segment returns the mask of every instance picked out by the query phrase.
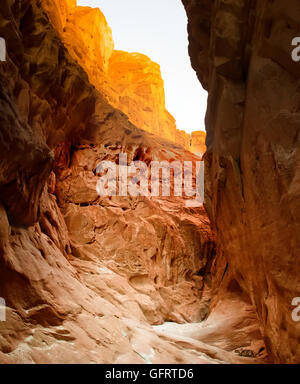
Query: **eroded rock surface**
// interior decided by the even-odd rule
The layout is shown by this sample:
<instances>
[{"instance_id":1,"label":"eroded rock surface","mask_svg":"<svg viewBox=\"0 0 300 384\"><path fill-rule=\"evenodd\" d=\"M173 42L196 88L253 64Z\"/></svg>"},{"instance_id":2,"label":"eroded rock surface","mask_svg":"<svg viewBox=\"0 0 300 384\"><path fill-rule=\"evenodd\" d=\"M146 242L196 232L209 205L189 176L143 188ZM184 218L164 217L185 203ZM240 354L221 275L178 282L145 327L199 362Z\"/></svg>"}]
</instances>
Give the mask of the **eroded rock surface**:
<instances>
[{"instance_id":1,"label":"eroded rock surface","mask_svg":"<svg viewBox=\"0 0 300 384\"><path fill-rule=\"evenodd\" d=\"M117 161L119 152L127 153L129 160L144 160L148 165L151 160L184 160L197 161L197 157L180 146L150 134L133 125L125 114L108 103L106 97L89 82L89 78L64 45L60 35L68 18L66 6L75 2L43 2L32 0L13 2L4 0L0 9L0 35L6 39L8 50L7 61L0 64L0 125L0 296L7 300L6 321L0 323L0 363L180 363L267 362L267 358L255 313L249 297L232 276L225 259L216 258L215 238L204 208L186 208L186 198L99 198L96 192L97 174L95 170L101 160ZM173 329L155 328L166 322L182 323L206 321L199 327L187 324L175 335ZM222 302L216 301L219 285L227 293ZM102 51L105 58L106 47Z\"/></svg>"},{"instance_id":2,"label":"eroded rock surface","mask_svg":"<svg viewBox=\"0 0 300 384\"><path fill-rule=\"evenodd\" d=\"M191 152L192 152L200 156L202 156L205 154L206 150L206 133L201 131L193 131L191 135Z\"/></svg>"},{"instance_id":3,"label":"eroded rock surface","mask_svg":"<svg viewBox=\"0 0 300 384\"><path fill-rule=\"evenodd\" d=\"M192 63L202 84L210 92L206 119L208 152L206 156L206 208L217 232L218 246L230 267L234 277L249 295L256 310L267 347L277 362L300 363L300 323L292 320L292 299L300 295L300 277L299 260L300 248L299 159L300 96L299 91L300 65L292 60L292 39L300 33L300 1L263 1L234 0L213 2L206 0L183 0L189 20L190 52Z\"/></svg>"},{"instance_id":4,"label":"eroded rock surface","mask_svg":"<svg viewBox=\"0 0 300 384\"><path fill-rule=\"evenodd\" d=\"M190 150L190 135L177 129L174 117L166 110L164 86L159 64L152 62L149 57L139 53L131 53L114 50L114 44L111 30L103 14L100 9L80 6L74 6L74 1L68 2L64 1L58 6L47 0L43 0L42 2L52 22L72 57L84 68L88 75L90 81L102 94L111 105L125 113L133 124L146 131L179 144Z\"/></svg>"}]
</instances>

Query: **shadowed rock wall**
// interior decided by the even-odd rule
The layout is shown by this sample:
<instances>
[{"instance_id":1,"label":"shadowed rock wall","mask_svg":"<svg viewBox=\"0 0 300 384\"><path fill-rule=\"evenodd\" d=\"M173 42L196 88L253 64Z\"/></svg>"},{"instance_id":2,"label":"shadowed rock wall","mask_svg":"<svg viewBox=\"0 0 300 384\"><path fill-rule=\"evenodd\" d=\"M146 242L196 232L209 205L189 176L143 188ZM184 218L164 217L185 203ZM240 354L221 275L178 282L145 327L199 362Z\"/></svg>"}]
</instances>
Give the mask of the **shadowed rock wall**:
<instances>
[{"instance_id":1,"label":"shadowed rock wall","mask_svg":"<svg viewBox=\"0 0 300 384\"><path fill-rule=\"evenodd\" d=\"M300 64L292 61L292 39L300 34L300 1L234 0L225 1L193 0L183 0L189 20L190 53L192 64L202 84L209 94L206 122L208 151L205 157L206 165L206 207L217 233L218 243L237 281L250 296L257 313L266 344L277 362L300 362L299 340L300 334L300 324L292 320L292 298L300 296L300 145L300 95L299 91Z\"/></svg>"},{"instance_id":2,"label":"shadowed rock wall","mask_svg":"<svg viewBox=\"0 0 300 384\"><path fill-rule=\"evenodd\" d=\"M146 198L100 199L96 192L97 176L94 171L99 161L109 158L116 161L119 152L127 152L130 160L170 160L175 158L196 161L196 157L179 146L149 134L130 123L127 116L107 103L106 99L89 82L87 74L71 56L38 1L3 1L0 10L0 34L7 42L7 60L0 63L0 294L6 303L6 321L0 323L0 363L7 363L126 363L160 362L197 362L210 360L202 357L201 346L196 347L190 344L186 353L162 335L158 335L151 326L167 320L180 322L202 320L208 313L211 289L209 266L215 254L214 236L204 209L188 209L183 198L173 201ZM217 359L229 361L237 359L233 354L208 346ZM54 22L58 29L64 28L64 6ZM63 3L51 3L58 9Z\"/></svg>"}]
</instances>

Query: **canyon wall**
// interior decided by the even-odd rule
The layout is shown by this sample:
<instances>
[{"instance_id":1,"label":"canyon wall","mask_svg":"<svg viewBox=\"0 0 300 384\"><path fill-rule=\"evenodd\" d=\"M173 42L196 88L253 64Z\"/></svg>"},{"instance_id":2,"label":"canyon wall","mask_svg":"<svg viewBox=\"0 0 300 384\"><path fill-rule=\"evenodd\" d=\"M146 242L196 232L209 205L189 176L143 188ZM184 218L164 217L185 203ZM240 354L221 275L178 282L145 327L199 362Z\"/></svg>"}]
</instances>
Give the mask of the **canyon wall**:
<instances>
[{"instance_id":1,"label":"canyon wall","mask_svg":"<svg viewBox=\"0 0 300 384\"><path fill-rule=\"evenodd\" d=\"M174 117L166 110L165 101L164 83L161 75L160 66L150 60L147 56L137 53L131 53L120 51L114 51L111 57L108 73L111 86L114 91L110 98L111 103L124 112L135 125L149 132L174 142L176 141L176 123Z\"/></svg>"},{"instance_id":2,"label":"canyon wall","mask_svg":"<svg viewBox=\"0 0 300 384\"><path fill-rule=\"evenodd\" d=\"M118 162L118 152L126 152L130 160L167 160L176 159L196 161L197 157L186 151L180 146L147 133L130 123L127 116L109 104L88 80L86 73L71 56L51 24L39 1L26 0L21 2L2 1L0 12L0 35L5 38L7 45L7 60L0 63L0 294L6 303L6 321L0 321L0 363L168 363L239 362L234 349L247 343L246 338L232 341L229 348L221 348L217 342L206 345L200 341L160 333L152 327L167 320L179 322L202 320L208 315L211 292L210 266L215 256L214 235L203 207L186 208L185 199L117 198L100 199L96 192L97 175L95 171L98 162L109 159ZM64 12L51 19L59 31L64 24ZM251 329L242 333L247 334L258 325L252 318ZM52 3L56 10L63 3Z\"/></svg>"},{"instance_id":3,"label":"canyon wall","mask_svg":"<svg viewBox=\"0 0 300 384\"><path fill-rule=\"evenodd\" d=\"M0 321L0 363L121 363L210 361L208 355L203 357L201 345L188 347L185 352L151 328L167 320L176 322L199 321L207 316L211 292L210 285L209 266L215 254L214 236L203 207L196 209L186 208L184 198L155 199L144 197L124 197L100 198L95 190L99 176L94 172L100 161L109 159L117 163L119 152L127 153L129 160L142 160L148 163L152 160L188 159L195 162L198 158L177 145L149 134L134 126L123 113L110 105L88 80L86 73L71 56L51 24L39 1L25 1L21 2L4 1L0 6L0 34L7 41L7 60L0 63L0 150L0 297L6 301L6 321ZM208 346L208 354L214 355L217 360L234 361L234 354ZM59 31L64 22L63 13L51 19Z\"/></svg>"},{"instance_id":4,"label":"canyon wall","mask_svg":"<svg viewBox=\"0 0 300 384\"><path fill-rule=\"evenodd\" d=\"M205 156L206 168L206 208L217 232L218 246L238 283L249 296L255 307L267 348L278 362L300 363L300 323L292 320L292 299L300 296L300 155L299 136L300 120L300 64L292 61L292 40L300 32L300 1L234 0L183 0L189 20L190 53L192 64L203 86L209 93L206 121L208 151Z\"/></svg>"},{"instance_id":5,"label":"canyon wall","mask_svg":"<svg viewBox=\"0 0 300 384\"><path fill-rule=\"evenodd\" d=\"M61 36L70 15L66 7L75 2L29 0L17 1L3 0L0 9L0 36L5 38L7 45L7 61L0 64L0 297L6 300L6 321L0 323L0 363L219 363L268 362L256 316L248 296L229 274L225 259L216 258L215 236L203 207L186 207L186 197L126 197L114 196L103 198L96 193L98 163L104 159L118 164L120 152L126 153L129 161L140 160L149 165L152 160L198 161L198 157L176 144L149 133L132 124L124 113L107 102L107 97L89 81L88 70L82 68L73 56L77 41L74 34L74 47L63 41ZM105 25L100 35L108 45L92 54L106 64L112 45L110 30ZM159 325L166 321L180 323L195 322L190 330L170 332ZM212 305L214 290L222 283L227 288L222 303ZM99 12L72 8L74 13L92 14L96 23L104 21ZM104 70L94 74L103 77Z\"/></svg>"},{"instance_id":6,"label":"canyon wall","mask_svg":"<svg viewBox=\"0 0 300 384\"><path fill-rule=\"evenodd\" d=\"M43 4L51 20L71 55L84 69L88 75L90 81L104 96L109 103L126 114L133 124L144 130L176 143L183 145L186 149L191 150L190 143L185 132L177 129L174 117L166 110L165 101L164 83L161 75L160 66L145 55L114 50L114 44L111 30L101 10L96 8L76 6L76 1L62 1L57 5L47 0L43 0Z\"/></svg>"},{"instance_id":7,"label":"canyon wall","mask_svg":"<svg viewBox=\"0 0 300 384\"><path fill-rule=\"evenodd\" d=\"M190 147L191 152L192 152L201 156L205 154L206 150L206 133L202 131L193 131L191 135L191 142L190 140L191 149Z\"/></svg>"}]
</instances>

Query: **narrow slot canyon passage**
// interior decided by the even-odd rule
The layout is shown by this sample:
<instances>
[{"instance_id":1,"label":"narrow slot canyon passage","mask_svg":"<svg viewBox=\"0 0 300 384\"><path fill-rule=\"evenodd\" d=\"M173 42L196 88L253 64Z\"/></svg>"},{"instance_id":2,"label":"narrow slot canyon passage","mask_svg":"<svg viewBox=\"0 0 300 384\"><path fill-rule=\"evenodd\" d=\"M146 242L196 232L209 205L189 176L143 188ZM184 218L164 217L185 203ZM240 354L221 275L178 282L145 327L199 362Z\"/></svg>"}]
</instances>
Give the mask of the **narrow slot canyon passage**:
<instances>
[{"instance_id":1,"label":"narrow slot canyon passage","mask_svg":"<svg viewBox=\"0 0 300 384\"><path fill-rule=\"evenodd\" d=\"M291 41L300 29L300 5L296 2L235 0L213 2L206 0L158 1L142 6L142 1L128 0L128 21L124 0L116 11L107 0L12 0L2 0L0 11L0 36L6 44L5 58L0 63L0 364L249 364L300 363L300 358L299 181L300 64L293 59ZM178 31L182 25L185 29L182 41ZM120 40L116 42L110 19ZM146 50L136 50L144 40ZM128 45L123 45L128 31Z\"/></svg>"}]
</instances>

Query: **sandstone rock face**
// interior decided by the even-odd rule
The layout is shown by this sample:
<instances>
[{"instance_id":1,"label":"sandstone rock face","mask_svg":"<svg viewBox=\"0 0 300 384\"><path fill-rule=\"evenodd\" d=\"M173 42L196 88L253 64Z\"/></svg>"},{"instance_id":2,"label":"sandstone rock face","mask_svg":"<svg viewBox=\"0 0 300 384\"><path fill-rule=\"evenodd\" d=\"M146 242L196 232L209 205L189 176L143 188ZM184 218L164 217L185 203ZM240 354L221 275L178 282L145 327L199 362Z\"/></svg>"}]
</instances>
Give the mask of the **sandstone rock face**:
<instances>
[{"instance_id":1,"label":"sandstone rock face","mask_svg":"<svg viewBox=\"0 0 300 384\"><path fill-rule=\"evenodd\" d=\"M49 16L51 20L51 21L59 33L63 32L68 20L67 21L69 14L73 11L74 11L77 6L77 0L43 0L43 5Z\"/></svg>"},{"instance_id":2,"label":"sandstone rock face","mask_svg":"<svg viewBox=\"0 0 300 384\"><path fill-rule=\"evenodd\" d=\"M174 117L166 110L165 101L164 83L161 75L160 66L145 55L114 50L114 44L111 30L101 10L88 7L75 6L76 1L56 3L43 0L43 5L49 16L51 21L61 37L70 54L84 69L88 75L90 81L102 94L111 105L125 113L133 124L146 131L184 146L186 150L191 150L189 135L177 129Z\"/></svg>"},{"instance_id":3,"label":"sandstone rock face","mask_svg":"<svg viewBox=\"0 0 300 384\"><path fill-rule=\"evenodd\" d=\"M66 6L75 2L52 2L45 2L25 0L14 4L10 1L3 0L0 9L0 35L6 39L8 50L7 61L0 64L0 297L6 300L6 322L0 322L0 363L214 363L267 362L263 342L251 303L233 278L225 260L217 259L214 235L204 208L186 208L186 198L118 197L100 198L96 192L97 174L95 169L101 160L117 161L120 152L127 153L129 160L142 160L148 164L153 160L197 161L197 157L180 146L143 131L132 124L126 115L107 102L105 97L90 83L87 75L67 50L60 36L68 17ZM165 320L179 323L206 320L194 326L177 329L167 324L160 327ZM221 284L226 294L226 302L214 302L213 293ZM112 48L107 28L108 45L107 50ZM104 64L107 51L100 53ZM102 19L93 13L96 21Z\"/></svg>"},{"instance_id":4,"label":"sandstone rock face","mask_svg":"<svg viewBox=\"0 0 300 384\"><path fill-rule=\"evenodd\" d=\"M129 53L121 51L114 51L110 60L108 75L110 84L114 91L110 99L115 107L123 111L129 118L132 123L146 131L174 142L176 141L176 125L175 120L166 109L165 102L164 84L162 79L159 65L151 61L147 56L137 53Z\"/></svg>"},{"instance_id":5,"label":"sandstone rock face","mask_svg":"<svg viewBox=\"0 0 300 384\"><path fill-rule=\"evenodd\" d=\"M175 142L179 144L189 151L193 152L191 149L191 138L190 134L186 133L185 131L179 130L177 128L175 135L176 133L176 137Z\"/></svg>"},{"instance_id":6,"label":"sandstone rock face","mask_svg":"<svg viewBox=\"0 0 300 384\"><path fill-rule=\"evenodd\" d=\"M181 322L201 321L208 313L209 290L209 276L197 276L200 270L207 271L215 252L213 236L203 208L187 209L182 198L151 198L143 197L131 198L125 197L99 198L96 191L96 184L99 178L94 173L99 161L105 159L117 163L119 151L127 153L129 164L133 159L147 161L153 159L167 160L175 157L179 160L184 153L160 144L141 136L139 146L134 136L142 132L127 126L127 133L122 138L117 119L97 131L97 136L89 134L73 147L70 165L57 176L56 193L69 233L72 254L79 259L99 263L105 268L120 275L137 291L136 298L145 316L151 324L160 324L166 320ZM164 158L159 157L160 151L164 153ZM116 146L117 139L123 140Z\"/></svg>"},{"instance_id":7,"label":"sandstone rock face","mask_svg":"<svg viewBox=\"0 0 300 384\"><path fill-rule=\"evenodd\" d=\"M206 133L202 131L196 131L191 133L191 152L192 152L200 156L204 155L206 151Z\"/></svg>"},{"instance_id":8,"label":"sandstone rock face","mask_svg":"<svg viewBox=\"0 0 300 384\"><path fill-rule=\"evenodd\" d=\"M98 90L102 91L105 89L106 77L111 56L114 50L114 44L112 36L112 32L103 14L100 9L87 7L77 7L69 9L66 24L61 34L64 44L73 58L81 65L88 75L90 81ZM50 12L55 13L55 9L52 8Z\"/></svg>"},{"instance_id":9,"label":"sandstone rock face","mask_svg":"<svg viewBox=\"0 0 300 384\"><path fill-rule=\"evenodd\" d=\"M300 98L299 91L300 65L292 60L292 39L300 33L300 10L298 0L256 1L239 0L213 2L205 0L183 0L189 20L190 52L192 63L202 84L210 92L206 120L208 152L206 156L206 208L217 232L218 248L222 250L233 275L240 285L249 295L256 310L267 347L277 362L300 363L299 339L300 335L300 324L292 320L292 299L300 295L300 273L299 269L300 239L299 147Z\"/></svg>"}]
</instances>

